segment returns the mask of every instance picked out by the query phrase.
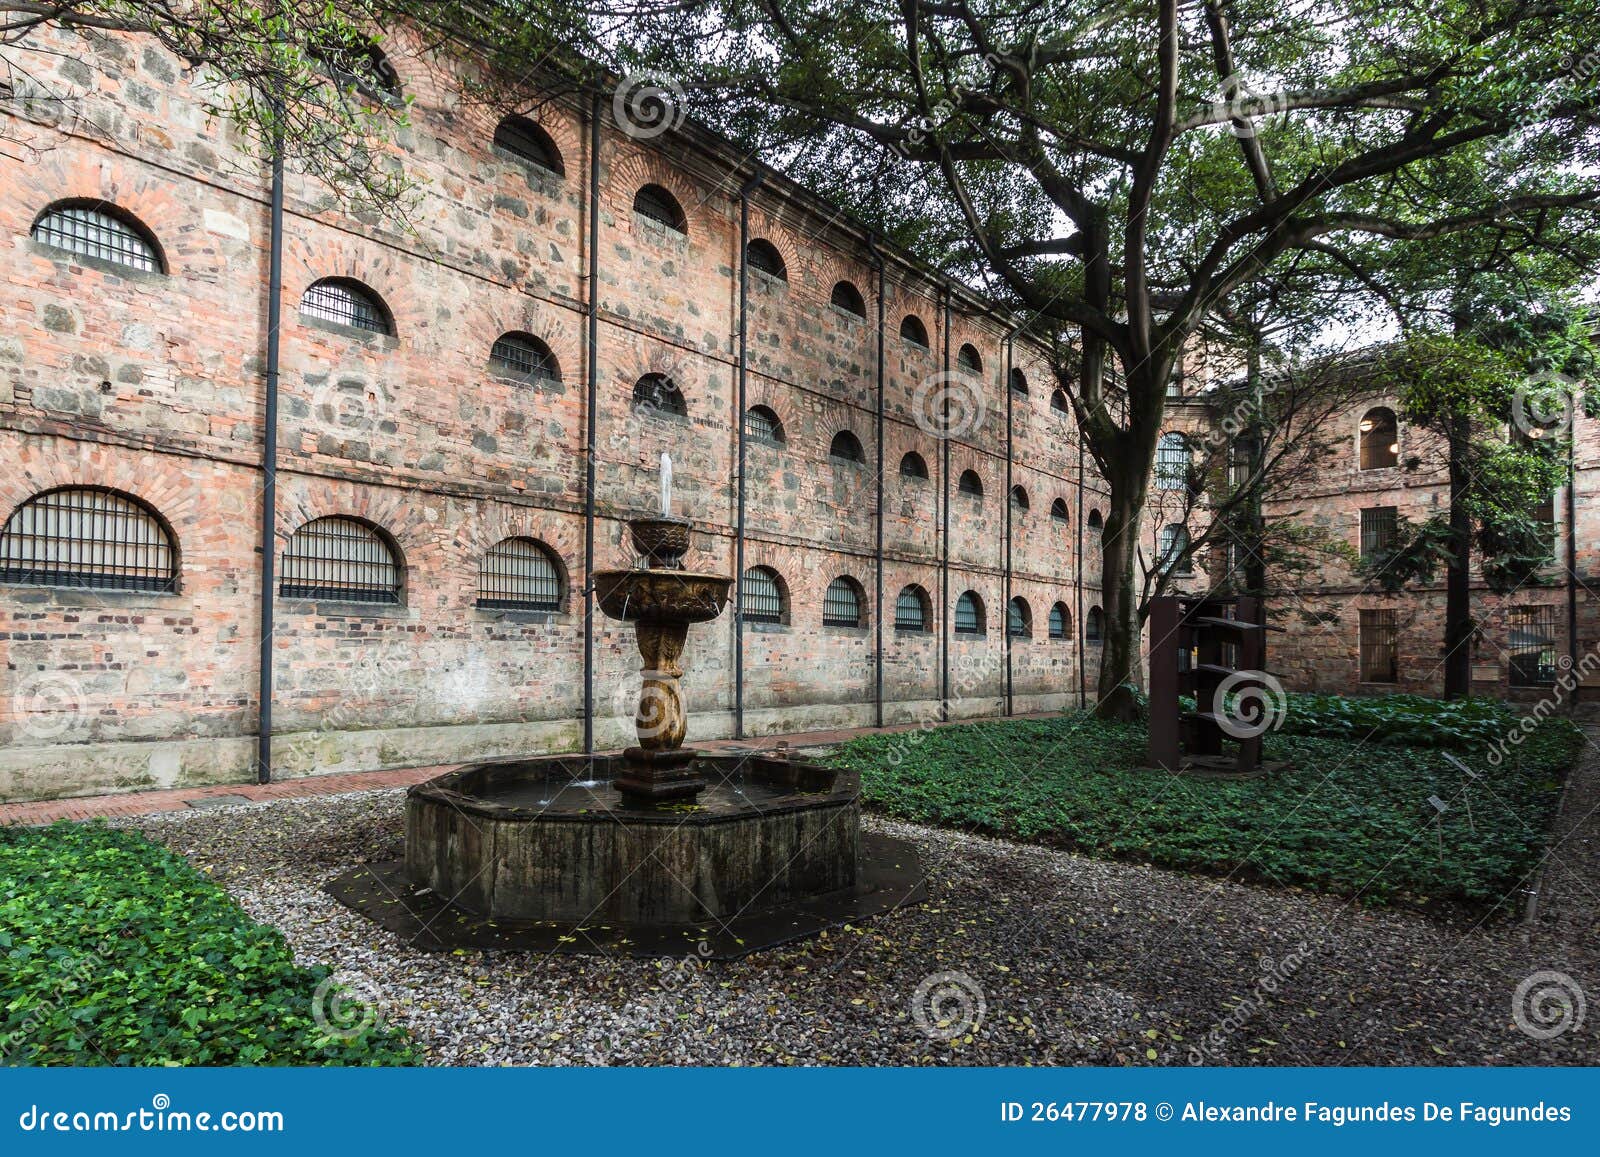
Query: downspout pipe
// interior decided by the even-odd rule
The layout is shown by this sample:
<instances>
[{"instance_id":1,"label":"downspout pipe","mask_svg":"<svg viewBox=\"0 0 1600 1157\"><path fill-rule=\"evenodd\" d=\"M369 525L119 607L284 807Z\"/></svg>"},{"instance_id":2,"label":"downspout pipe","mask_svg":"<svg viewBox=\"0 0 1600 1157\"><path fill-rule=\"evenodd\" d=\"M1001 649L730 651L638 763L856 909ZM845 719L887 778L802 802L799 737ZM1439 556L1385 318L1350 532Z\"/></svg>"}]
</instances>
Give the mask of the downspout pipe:
<instances>
[{"instance_id":1,"label":"downspout pipe","mask_svg":"<svg viewBox=\"0 0 1600 1157\"><path fill-rule=\"evenodd\" d=\"M884 665L885 614L885 418L885 317L886 273L885 262L874 235L869 235L868 248L877 276L876 425L876 521L875 525L874 680L875 725L881 729L885 724Z\"/></svg>"},{"instance_id":2,"label":"downspout pipe","mask_svg":"<svg viewBox=\"0 0 1600 1157\"><path fill-rule=\"evenodd\" d=\"M1087 658L1083 592L1084 574L1084 469L1085 465L1083 436L1081 428L1076 428L1077 442L1077 508L1075 554L1075 609L1078 661L1079 711L1086 709L1087 700L1086 662ZM1076 415L1073 426L1077 427Z\"/></svg>"},{"instance_id":3,"label":"downspout pipe","mask_svg":"<svg viewBox=\"0 0 1600 1157\"><path fill-rule=\"evenodd\" d=\"M1565 517L1566 526L1567 614L1568 653L1572 671L1577 671L1579 662L1579 639L1577 617L1578 599L1577 595L1576 512L1575 478L1576 472L1575 438L1568 437L1568 477L1566 486ZM1574 678L1569 709L1578 702L1581 694L1581 680Z\"/></svg>"},{"instance_id":4,"label":"downspout pipe","mask_svg":"<svg viewBox=\"0 0 1600 1157\"><path fill-rule=\"evenodd\" d=\"M587 292L587 346L584 526L584 645L583 742L585 755L592 757L595 750L594 721L595 640L594 635L594 574L596 547L597 438L599 269L598 255L601 127L602 103L600 93L592 95L589 117L589 160L587 240L588 246Z\"/></svg>"},{"instance_id":5,"label":"downspout pipe","mask_svg":"<svg viewBox=\"0 0 1600 1157\"><path fill-rule=\"evenodd\" d=\"M280 374L284 177L283 138L281 127L275 127L272 140L267 331L265 354L265 394L261 536L260 541L262 582L259 612L259 712L256 783L271 783L274 680L274 620L276 541L276 491L278 412Z\"/></svg>"},{"instance_id":6,"label":"downspout pipe","mask_svg":"<svg viewBox=\"0 0 1600 1157\"><path fill-rule=\"evenodd\" d=\"M951 454L949 430L949 399L947 389L942 400L941 427L942 448L941 481L942 500L941 505L940 622L940 721L949 721L949 658L951 623L951 610L949 602L950 524L950 474ZM948 383L951 366L950 360L951 296L949 288L943 287L942 330L942 379Z\"/></svg>"},{"instance_id":7,"label":"downspout pipe","mask_svg":"<svg viewBox=\"0 0 1600 1157\"><path fill-rule=\"evenodd\" d=\"M759 172L739 189L738 335L738 356L735 424L737 465L736 476L736 509L734 631L734 738L744 739L744 618L742 610L742 583L745 570L747 524L747 435L746 426L748 367L748 290L749 198L764 182L764 174Z\"/></svg>"},{"instance_id":8,"label":"downspout pipe","mask_svg":"<svg viewBox=\"0 0 1600 1157\"><path fill-rule=\"evenodd\" d=\"M1014 340L1022 325L1016 325L1008 332L1004 340L1005 352L1003 389L1006 400L1006 466L1005 533L1003 559L1003 588L1005 636L1005 715L1010 716L1015 713L1014 685L1013 644L1010 629L1010 614L1013 595L1013 574L1014 504L1012 499L1014 484L1014 393L1011 382L1014 362Z\"/></svg>"}]
</instances>

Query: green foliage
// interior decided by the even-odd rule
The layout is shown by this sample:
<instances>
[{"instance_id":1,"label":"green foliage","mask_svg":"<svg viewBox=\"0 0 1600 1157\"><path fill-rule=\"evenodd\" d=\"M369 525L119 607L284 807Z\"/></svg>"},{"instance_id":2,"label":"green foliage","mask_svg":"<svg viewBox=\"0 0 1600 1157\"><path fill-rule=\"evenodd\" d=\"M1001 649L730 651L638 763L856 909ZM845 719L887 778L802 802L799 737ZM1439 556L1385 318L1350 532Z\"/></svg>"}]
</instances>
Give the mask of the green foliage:
<instances>
[{"instance_id":1,"label":"green foliage","mask_svg":"<svg viewBox=\"0 0 1600 1157\"><path fill-rule=\"evenodd\" d=\"M324 1033L313 1020L313 993L328 975L327 969L298 967L280 933L252 921L227 894L177 855L134 832L63 823L41 829L0 827L0 1047L3 1063L29 1065L140 1065L407 1064L416 1058L401 1033L375 1024L345 1037Z\"/></svg>"},{"instance_id":2,"label":"green foliage","mask_svg":"<svg viewBox=\"0 0 1600 1157\"><path fill-rule=\"evenodd\" d=\"M1044 721L1018 720L859 738L842 747L838 761L861 772L865 801L893 816L1070 848L1094 856L1145 861L1168 867L1317 889L1374 902L1453 900L1486 907L1502 904L1536 865L1562 777L1582 739L1568 721L1548 721L1491 768L1487 750L1507 735L1520 718L1508 708L1478 700L1444 703L1400 696L1369 700L1291 696L1286 727L1266 739L1266 756L1291 765L1262 778L1234 782L1173 776L1143 767L1147 735L1143 725L1107 722L1080 713ZM1484 775L1473 784L1442 757L1446 749ZM1433 795L1448 803L1441 816L1428 801Z\"/></svg>"},{"instance_id":3,"label":"green foliage","mask_svg":"<svg viewBox=\"0 0 1600 1157\"><path fill-rule=\"evenodd\" d=\"M1358 563L1357 572L1363 578L1390 592L1402 590L1409 584L1431 582L1438 568L1452 559L1450 527L1446 516L1440 514L1419 522L1397 514L1394 540L1391 546L1373 551Z\"/></svg>"}]
</instances>

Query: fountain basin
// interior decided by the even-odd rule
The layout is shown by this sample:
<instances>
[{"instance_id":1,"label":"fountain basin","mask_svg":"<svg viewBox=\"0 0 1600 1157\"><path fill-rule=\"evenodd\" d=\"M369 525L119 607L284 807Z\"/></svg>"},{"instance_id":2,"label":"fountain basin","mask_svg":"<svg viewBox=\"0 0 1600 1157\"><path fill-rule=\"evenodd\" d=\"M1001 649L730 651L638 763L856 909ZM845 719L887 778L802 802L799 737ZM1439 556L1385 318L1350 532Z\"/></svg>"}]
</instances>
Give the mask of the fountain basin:
<instances>
[{"instance_id":1,"label":"fountain basin","mask_svg":"<svg viewBox=\"0 0 1600 1157\"><path fill-rule=\"evenodd\" d=\"M595 596L600 609L609 617L628 622L670 622L685 625L708 621L718 617L727 604L732 583L731 577L676 570L625 569L597 571L594 576Z\"/></svg>"}]
</instances>

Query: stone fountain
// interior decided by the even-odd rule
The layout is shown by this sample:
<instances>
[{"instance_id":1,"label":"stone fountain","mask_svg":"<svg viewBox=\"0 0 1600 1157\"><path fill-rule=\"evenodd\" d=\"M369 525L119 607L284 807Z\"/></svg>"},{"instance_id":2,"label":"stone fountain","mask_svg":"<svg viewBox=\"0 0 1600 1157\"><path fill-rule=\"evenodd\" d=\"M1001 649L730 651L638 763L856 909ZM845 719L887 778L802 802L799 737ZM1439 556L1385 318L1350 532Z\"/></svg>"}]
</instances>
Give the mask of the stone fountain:
<instances>
[{"instance_id":1,"label":"stone fountain","mask_svg":"<svg viewBox=\"0 0 1600 1157\"><path fill-rule=\"evenodd\" d=\"M333 896L421 948L479 947L660 955L693 951L706 958L731 958L924 899L918 855L908 842L861 833L858 775L789 752L784 744L707 754L683 746L688 723L679 684L689 627L719 618L728 601L732 578L683 569L691 543L691 523L670 513L671 463L663 454L661 514L627 523L640 566L594 572L595 602L608 617L633 624L642 663L635 745L616 755L554 756L470 764L410 789L406 801L404 859L357 869L330 883Z\"/></svg>"}]
</instances>

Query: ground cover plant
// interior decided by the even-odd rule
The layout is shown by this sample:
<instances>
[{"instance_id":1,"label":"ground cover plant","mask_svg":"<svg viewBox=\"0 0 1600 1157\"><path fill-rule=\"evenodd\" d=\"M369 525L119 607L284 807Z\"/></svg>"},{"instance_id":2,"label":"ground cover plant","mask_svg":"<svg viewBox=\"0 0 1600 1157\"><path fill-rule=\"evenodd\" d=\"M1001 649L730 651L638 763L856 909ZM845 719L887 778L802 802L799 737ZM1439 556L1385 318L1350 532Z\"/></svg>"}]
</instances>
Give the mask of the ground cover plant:
<instances>
[{"instance_id":1,"label":"ground cover plant","mask_svg":"<svg viewBox=\"0 0 1600 1157\"><path fill-rule=\"evenodd\" d=\"M1538 861L1563 778L1581 748L1582 734L1566 719L1548 719L1493 765L1488 754L1523 718L1514 708L1488 701L1438 702L1407 696L1368 700L1291 695L1284 726L1266 738L1265 755L1290 767L1259 779L1233 782L1171 775L1144 767L1145 725L1104 721L1079 712L1045 720L1012 720L858 738L842 746L836 760L861 772L866 805L891 816L1075 849L1088 854L1277 884L1303 886L1373 902L1459 901L1475 906L1509 906ZM1469 775L1444 757L1448 751L1477 774Z\"/></svg>"},{"instance_id":2,"label":"ground cover plant","mask_svg":"<svg viewBox=\"0 0 1600 1157\"><path fill-rule=\"evenodd\" d=\"M412 1060L411 1047L399 1033L384 1027L326 988L327 970L297 966L280 932L256 923L221 889L177 855L131 831L61 823L45 828L0 827L0 1060L9 1065L312 1064L400 1064ZM325 1029L312 1012L318 1000L328 1013Z\"/></svg>"}]
</instances>

